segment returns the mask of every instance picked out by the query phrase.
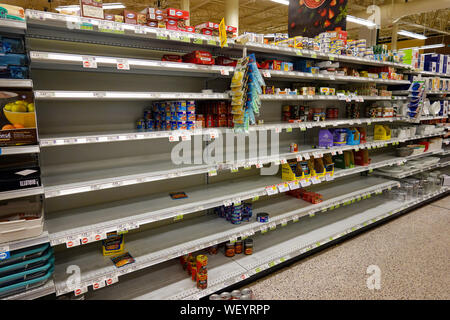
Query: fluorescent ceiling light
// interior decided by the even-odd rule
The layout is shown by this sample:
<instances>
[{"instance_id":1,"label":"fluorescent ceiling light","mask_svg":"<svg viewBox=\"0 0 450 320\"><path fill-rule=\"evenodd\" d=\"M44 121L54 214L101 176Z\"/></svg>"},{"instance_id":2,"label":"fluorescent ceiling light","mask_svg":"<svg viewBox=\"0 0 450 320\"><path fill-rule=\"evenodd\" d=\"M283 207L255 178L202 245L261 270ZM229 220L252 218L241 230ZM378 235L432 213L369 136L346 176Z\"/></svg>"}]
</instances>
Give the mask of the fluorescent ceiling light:
<instances>
[{"instance_id":1,"label":"fluorescent ceiling light","mask_svg":"<svg viewBox=\"0 0 450 320\"><path fill-rule=\"evenodd\" d=\"M427 37L421 34L419 34L411 32L405 30L401 30L397 32L399 33L398 34L413 38L423 40L427 39Z\"/></svg>"},{"instance_id":2,"label":"fluorescent ceiling light","mask_svg":"<svg viewBox=\"0 0 450 320\"><path fill-rule=\"evenodd\" d=\"M437 44L427 45L419 47L416 47L404 48L400 50L413 49L417 49L421 50L432 49L438 48L445 47L445 44L441 43L442 44Z\"/></svg>"},{"instance_id":3,"label":"fluorescent ceiling light","mask_svg":"<svg viewBox=\"0 0 450 320\"><path fill-rule=\"evenodd\" d=\"M369 27L374 27L377 25L373 22L365 19L363 19L349 15L348 14L346 18L348 22L351 22L363 25Z\"/></svg>"},{"instance_id":4,"label":"fluorescent ceiling light","mask_svg":"<svg viewBox=\"0 0 450 320\"><path fill-rule=\"evenodd\" d=\"M118 9L127 8L121 3L104 3L103 5L103 9ZM60 6L55 9L55 10L60 11L64 10L67 11L77 11L80 9L79 5L71 5L67 6Z\"/></svg>"},{"instance_id":5,"label":"fluorescent ceiling light","mask_svg":"<svg viewBox=\"0 0 450 320\"><path fill-rule=\"evenodd\" d=\"M289 1L287 0L270 0L273 2L279 3L285 5L289 5Z\"/></svg>"}]
</instances>

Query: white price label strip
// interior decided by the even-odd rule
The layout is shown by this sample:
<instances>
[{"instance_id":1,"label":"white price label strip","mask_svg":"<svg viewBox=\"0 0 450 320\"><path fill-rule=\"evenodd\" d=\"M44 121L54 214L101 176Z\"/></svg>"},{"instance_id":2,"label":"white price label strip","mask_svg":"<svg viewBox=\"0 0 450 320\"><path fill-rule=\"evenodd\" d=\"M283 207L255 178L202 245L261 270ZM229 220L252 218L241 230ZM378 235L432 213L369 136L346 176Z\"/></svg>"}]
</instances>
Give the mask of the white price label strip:
<instances>
[{"instance_id":1,"label":"white price label strip","mask_svg":"<svg viewBox=\"0 0 450 320\"><path fill-rule=\"evenodd\" d=\"M280 183L282 184L278 184L278 189L280 193L286 192L290 190L289 187L288 183Z\"/></svg>"},{"instance_id":2,"label":"white price label strip","mask_svg":"<svg viewBox=\"0 0 450 320\"><path fill-rule=\"evenodd\" d=\"M299 189L300 187L299 182L297 181L291 181L287 184L289 184L290 191L291 190Z\"/></svg>"},{"instance_id":3,"label":"white price label strip","mask_svg":"<svg viewBox=\"0 0 450 320\"><path fill-rule=\"evenodd\" d=\"M111 276L105 279L106 285L111 285L117 282L118 282L118 276L116 275L112 275L114 276Z\"/></svg>"},{"instance_id":4,"label":"white price label strip","mask_svg":"<svg viewBox=\"0 0 450 320\"><path fill-rule=\"evenodd\" d=\"M267 195L270 195L268 196L273 195L278 193L278 191L277 186L273 185L275 186L270 186L265 188Z\"/></svg>"},{"instance_id":5,"label":"white price label strip","mask_svg":"<svg viewBox=\"0 0 450 320\"><path fill-rule=\"evenodd\" d=\"M104 279L96 281L92 284L93 290L97 290L102 288L106 286L106 281Z\"/></svg>"}]
</instances>

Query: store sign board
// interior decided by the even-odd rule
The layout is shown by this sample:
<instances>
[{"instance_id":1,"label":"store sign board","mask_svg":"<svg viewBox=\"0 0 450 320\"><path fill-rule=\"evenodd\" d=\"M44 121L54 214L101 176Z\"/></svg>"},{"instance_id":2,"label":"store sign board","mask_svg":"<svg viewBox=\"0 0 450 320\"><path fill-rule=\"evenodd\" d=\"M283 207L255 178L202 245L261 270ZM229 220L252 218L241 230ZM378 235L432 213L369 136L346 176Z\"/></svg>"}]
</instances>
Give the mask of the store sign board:
<instances>
[{"instance_id":1,"label":"store sign board","mask_svg":"<svg viewBox=\"0 0 450 320\"><path fill-rule=\"evenodd\" d=\"M301 1L295 0L290 0L289 7L289 18L288 23L289 33L289 37L300 36L304 36L313 38L317 35L325 31L346 30L346 26L347 0L305 0Z\"/></svg>"}]
</instances>

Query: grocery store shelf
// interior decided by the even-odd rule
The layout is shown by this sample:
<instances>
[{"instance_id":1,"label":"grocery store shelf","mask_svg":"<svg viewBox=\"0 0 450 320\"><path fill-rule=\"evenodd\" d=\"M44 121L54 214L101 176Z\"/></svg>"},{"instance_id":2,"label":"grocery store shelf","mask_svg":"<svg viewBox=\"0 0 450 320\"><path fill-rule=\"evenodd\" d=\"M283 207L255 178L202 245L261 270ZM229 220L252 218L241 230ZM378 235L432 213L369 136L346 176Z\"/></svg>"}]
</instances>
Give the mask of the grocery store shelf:
<instances>
[{"instance_id":1,"label":"grocery store shelf","mask_svg":"<svg viewBox=\"0 0 450 320\"><path fill-rule=\"evenodd\" d=\"M102 143L128 141L132 141L148 139L168 138L171 142L187 139L191 136L202 135L216 137L220 134L231 133L235 133L233 129L225 128L205 128L186 131L181 130L159 131L148 131L144 132L136 131L132 132L123 130L121 131L85 133L81 135L66 134L52 135L40 135L40 147L48 147L81 144ZM333 127L357 124L369 124L383 122L387 122L404 121L404 118L398 117L390 118L372 118L350 119L329 120L317 122L302 122L290 123L286 122L280 123L272 123L257 125L253 125L249 127L249 132L256 131L260 131L273 130L277 131L295 129L305 130L317 127Z\"/></svg>"},{"instance_id":2,"label":"grocery store shelf","mask_svg":"<svg viewBox=\"0 0 450 320\"><path fill-rule=\"evenodd\" d=\"M55 289L54 282L51 278L43 285L39 287L14 295L3 298L2 300L32 300L36 299L55 293Z\"/></svg>"},{"instance_id":3,"label":"grocery store shelf","mask_svg":"<svg viewBox=\"0 0 450 320\"><path fill-rule=\"evenodd\" d=\"M107 100L157 100L172 99L213 100L222 100L229 99L229 95L225 93L199 93L177 92L131 92L109 91L64 91L42 90L37 90L34 92L36 100Z\"/></svg>"},{"instance_id":4,"label":"grocery store shelf","mask_svg":"<svg viewBox=\"0 0 450 320\"><path fill-rule=\"evenodd\" d=\"M278 80L289 80L302 79L309 80L330 81L347 82L370 83L375 83L391 85L397 85L410 84L410 81L406 80L394 80L366 78L360 77L346 76L342 76L330 74L315 74L296 71L289 71L267 70L261 70L262 74L266 79L271 78Z\"/></svg>"},{"instance_id":5,"label":"grocery store shelf","mask_svg":"<svg viewBox=\"0 0 450 320\"><path fill-rule=\"evenodd\" d=\"M163 262L190 252L195 251L241 236L252 235L256 232L263 232L269 228L285 222L332 207L337 207L350 204L352 200L370 197L370 195L399 185L398 182L373 177L364 179L354 177L341 182L322 187L315 191L324 195L324 202L317 205L313 205L302 200L286 196L282 198L262 202L261 206L254 209L255 213L252 222L239 225L234 225L214 215L208 215L155 229L128 235L127 240L127 249L137 261L128 268L123 268L119 271L109 260L97 258L102 255L95 246L86 247L82 254L81 261L77 261L79 251L69 250L58 256L55 275L57 292L64 291L66 274L64 261L79 265L82 270L82 282L88 287L97 278L113 275L119 276ZM256 212L271 212L270 222L266 225L255 221Z\"/></svg>"},{"instance_id":6,"label":"grocery store shelf","mask_svg":"<svg viewBox=\"0 0 450 320\"><path fill-rule=\"evenodd\" d=\"M209 255L208 264L208 288L204 290L197 289L177 259L172 260L123 276L118 283L100 290L88 292L84 297L88 300L97 300L110 299L114 300L135 299L141 300L160 299L198 299L219 291L268 269L272 268L279 264L300 256L313 249L318 248L330 242L355 232L362 228L387 218L422 201L426 200L448 191L448 188L421 198L402 203L392 200L388 200L385 196L375 197L359 202L357 206L348 206L336 208L328 213L316 215L312 219L305 217L298 223L290 223L275 231L252 236L256 247L252 256L236 255L232 258L226 258L222 252L216 255Z\"/></svg>"},{"instance_id":7,"label":"grocery store shelf","mask_svg":"<svg viewBox=\"0 0 450 320\"><path fill-rule=\"evenodd\" d=\"M443 133L434 133L436 134L420 135L408 138L386 140L384 141L368 141L367 143L356 145L346 145L327 149L323 148L315 148L311 146L305 146L305 149L298 152L291 152L278 154L262 157L245 159L240 161L232 161L206 165L184 166L178 166L166 161L162 162L147 162L142 159L136 160L130 159L125 166L123 160L119 164L109 163L110 168L106 169L92 169L92 166L89 162L77 165L78 169L74 170L70 173L48 176L43 177L45 188L45 198L50 198L119 187L148 182L170 179L178 177L214 172L215 174L220 170L228 170L237 169L240 167L248 167L255 166L259 168L264 165L272 162L276 165L283 163L290 159L308 159L311 157L321 158L324 153L338 154L346 150L375 149L402 142L441 135ZM319 183L329 177L323 177L322 179L313 180L312 183ZM311 183L311 181L304 181L305 185ZM240 159L237 156L233 159ZM66 171L70 169L67 166Z\"/></svg>"},{"instance_id":8,"label":"grocery store shelf","mask_svg":"<svg viewBox=\"0 0 450 320\"><path fill-rule=\"evenodd\" d=\"M445 95L450 93L450 91L426 91L426 94L429 95Z\"/></svg>"},{"instance_id":9,"label":"grocery store shelf","mask_svg":"<svg viewBox=\"0 0 450 320\"><path fill-rule=\"evenodd\" d=\"M0 88L32 88L33 86L32 80L24 79L0 79Z\"/></svg>"},{"instance_id":10,"label":"grocery store shelf","mask_svg":"<svg viewBox=\"0 0 450 320\"><path fill-rule=\"evenodd\" d=\"M39 195L44 193L44 188L42 187L34 187L36 188L31 188L18 190L6 191L0 192L0 201L3 200L26 197L35 195Z\"/></svg>"},{"instance_id":11,"label":"grocery store shelf","mask_svg":"<svg viewBox=\"0 0 450 320\"><path fill-rule=\"evenodd\" d=\"M0 243L0 247L9 249L6 251L12 251L20 249L37 245L49 242L49 236L47 231L44 231L42 234L36 237L28 238L10 242L2 243Z\"/></svg>"},{"instance_id":12,"label":"grocery store shelf","mask_svg":"<svg viewBox=\"0 0 450 320\"><path fill-rule=\"evenodd\" d=\"M351 101L360 102L377 100L389 101L406 100L408 97L382 96L354 96L350 97L346 96L340 96L336 95L332 96L328 95L307 95L285 94L267 94L265 95L261 95L260 97L262 101L319 101L323 100L328 101L345 101L349 102Z\"/></svg>"},{"instance_id":13,"label":"grocery store shelf","mask_svg":"<svg viewBox=\"0 0 450 320\"><path fill-rule=\"evenodd\" d=\"M255 52L259 52L273 54L277 56L293 56L301 58L307 58L325 60L346 62L347 63L362 65L379 66L387 66L399 68L410 68L410 66L405 64L400 63L377 61L375 60L357 57L331 54L320 53L316 51L306 50L275 45L255 43L248 42L244 45L235 44L232 48L237 48L242 49L245 47L250 51Z\"/></svg>"},{"instance_id":14,"label":"grocery store shelf","mask_svg":"<svg viewBox=\"0 0 450 320\"><path fill-rule=\"evenodd\" d=\"M0 19L0 32L2 33L23 34L24 34L27 27L26 22L24 21L15 20L7 19Z\"/></svg>"},{"instance_id":15,"label":"grocery store shelf","mask_svg":"<svg viewBox=\"0 0 450 320\"><path fill-rule=\"evenodd\" d=\"M404 71L404 73L411 74L418 74L427 76L440 77L450 77L450 74L441 73L435 72L424 71L416 70L406 70L408 71Z\"/></svg>"},{"instance_id":16,"label":"grocery store shelf","mask_svg":"<svg viewBox=\"0 0 450 320\"><path fill-rule=\"evenodd\" d=\"M160 48L170 49L175 52L190 52L194 46L199 48L203 47L235 57L241 56L244 48L252 52L266 54L275 54L279 56L290 56L325 60L340 61L353 64L376 66L388 66L400 68L410 68L410 66L401 63L385 62L362 58L329 54L323 54L318 52L258 43L248 43L244 45L236 44L233 39L229 39L225 48L220 49L219 38L192 33L180 32L148 27L101 20L84 18L34 10L26 10L29 37L38 38L48 38L58 40L68 40L80 42L142 48L154 50Z\"/></svg>"},{"instance_id":17,"label":"grocery store shelf","mask_svg":"<svg viewBox=\"0 0 450 320\"><path fill-rule=\"evenodd\" d=\"M192 136L201 135L208 135L212 137L217 137L220 132L220 128L209 128L207 129L183 130L155 131L150 131L142 132L137 130L133 132L124 130L120 131L95 132L85 133L81 135L66 134L50 135L40 135L40 147L48 147L81 144L102 143L132 141L151 139L167 138L172 142L187 139Z\"/></svg>"},{"instance_id":18,"label":"grocery store shelf","mask_svg":"<svg viewBox=\"0 0 450 320\"><path fill-rule=\"evenodd\" d=\"M216 75L231 76L234 71L234 67L221 66L217 65L201 65L189 63L184 63L138 59L100 56L92 56L73 54L47 52L31 51L30 54L32 68L43 69L83 70L87 71L141 73L152 73L168 75L187 76L207 76ZM83 68L83 62L86 58L95 59L97 66L96 68Z\"/></svg>"},{"instance_id":19,"label":"grocery store shelf","mask_svg":"<svg viewBox=\"0 0 450 320\"><path fill-rule=\"evenodd\" d=\"M385 172L377 170L375 173L379 176L383 176L393 178L400 179L411 176L415 174L434 169L444 167L448 165L447 163L441 163L439 162L434 164L428 165L424 165L423 167L419 168L412 168L405 172L401 173L395 173Z\"/></svg>"},{"instance_id":20,"label":"grocery store shelf","mask_svg":"<svg viewBox=\"0 0 450 320\"><path fill-rule=\"evenodd\" d=\"M39 146L35 145L31 145L27 146L20 146L4 147L0 147L0 156L5 155L25 154L34 153L40 153L40 149Z\"/></svg>"}]
</instances>

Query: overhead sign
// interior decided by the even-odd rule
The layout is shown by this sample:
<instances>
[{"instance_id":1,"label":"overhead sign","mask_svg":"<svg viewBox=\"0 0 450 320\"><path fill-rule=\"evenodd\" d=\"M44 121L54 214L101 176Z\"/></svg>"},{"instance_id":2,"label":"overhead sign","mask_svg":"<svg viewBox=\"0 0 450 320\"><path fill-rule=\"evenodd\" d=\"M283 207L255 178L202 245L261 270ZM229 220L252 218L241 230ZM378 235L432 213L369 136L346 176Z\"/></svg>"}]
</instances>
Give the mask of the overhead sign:
<instances>
[{"instance_id":1,"label":"overhead sign","mask_svg":"<svg viewBox=\"0 0 450 320\"><path fill-rule=\"evenodd\" d=\"M289 9L289 37L300 36L304 36L312 38L323 32L337 30L342 31L346 31L347 1L349 0L290 0Z\"/></svg>"}]
</instances>

